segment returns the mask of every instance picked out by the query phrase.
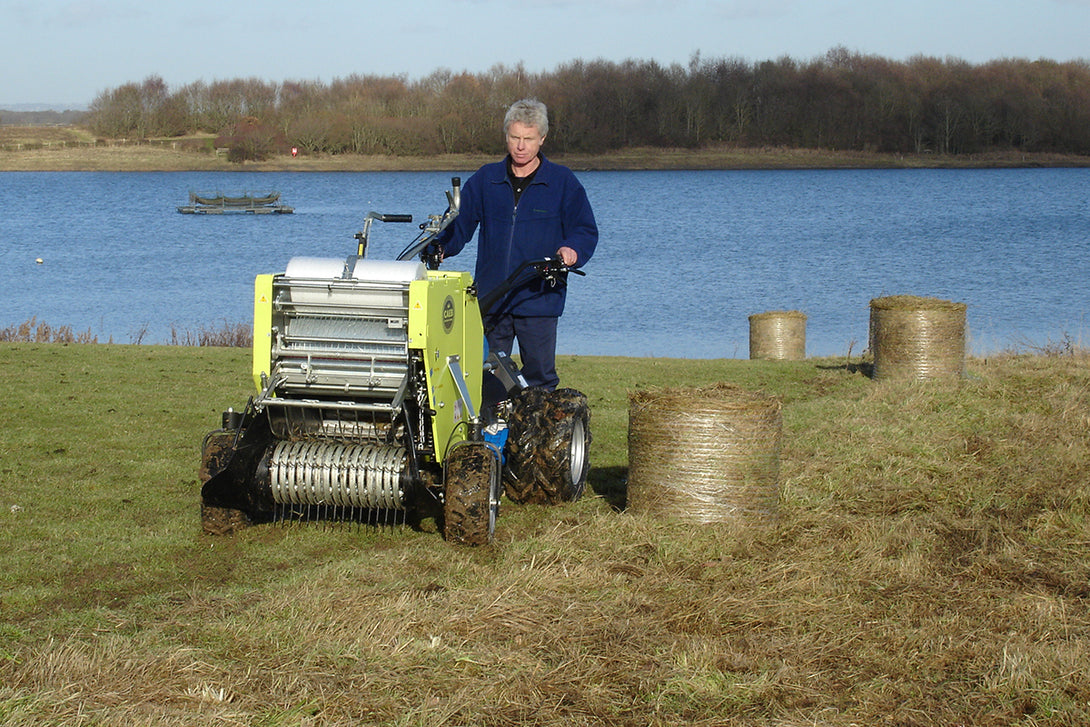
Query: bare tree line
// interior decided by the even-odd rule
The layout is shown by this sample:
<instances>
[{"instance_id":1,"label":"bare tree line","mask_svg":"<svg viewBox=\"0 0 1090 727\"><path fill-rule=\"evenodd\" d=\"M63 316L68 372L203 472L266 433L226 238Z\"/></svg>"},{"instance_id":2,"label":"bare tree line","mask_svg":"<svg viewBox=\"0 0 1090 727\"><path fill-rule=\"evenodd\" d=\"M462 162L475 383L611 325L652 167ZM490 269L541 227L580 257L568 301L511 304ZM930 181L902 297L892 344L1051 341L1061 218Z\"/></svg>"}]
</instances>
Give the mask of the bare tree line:
<instances>
[{"instance_id":1,"label":"bare tree line","mask_svg":"<svg viewBox=\"0 0 1090 727\"><path fill-rule=\"evenodd\" d=\"M98 136L114 138L178 137L197 132L213 133L240 158L260 158L295 146L305 153L422 155L467 152L494 152L503 147L497 128L504 108L519 97L534 96L546 102L550 110L550 149L559 152L597 153L628 147L695 147L722 143L904 153L968 154L998 150L1090 154L1090 62L1010 59L973 64L954 58L916 57L900 62L837 48L816 59L801 62L790 57L754 62L732 57L706 58L694 54L688 65L663 66L653 61L570 61L547 73L530 74L521 66L496 66L484 73L456 73L443 69L417 81L401 76L353 75L326 83L315 81L270 82L252 78L193 83L171 90L158 75L102 92L91 105L86 122Z\"/></svg>"},{"instance_id":2,"label":"bare tree line","mask_svg":"<svg viewBox=\"0 0 1090 727\"><path fill-rule=\"evenodd\" d=\"M18 125L53 126L78 124L83 122L86 112L75 110L60 111L48 109L40 110L20 110L0 109L0 125Z\"/></svg>"}]
</instances>

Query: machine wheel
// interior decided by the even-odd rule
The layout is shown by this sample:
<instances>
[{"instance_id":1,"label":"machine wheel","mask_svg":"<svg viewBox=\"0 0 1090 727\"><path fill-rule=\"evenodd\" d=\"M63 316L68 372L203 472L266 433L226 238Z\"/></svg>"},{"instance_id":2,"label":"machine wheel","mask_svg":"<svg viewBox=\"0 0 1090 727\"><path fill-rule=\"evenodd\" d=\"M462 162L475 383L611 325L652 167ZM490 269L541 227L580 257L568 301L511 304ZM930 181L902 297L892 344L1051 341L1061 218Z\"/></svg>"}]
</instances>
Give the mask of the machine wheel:
<instances>
[{"instance_id":1,"label":"machine wheel","mask_svg":"<svg viewBox=\"0 0 1090 727\"><path fill-rule=\"evenodd\" d=\"M493 448L482 442L467 442L451 450L446 459L445 470L443 529L445 540L471 546L489 544L493 539L501 492L501 481L498 458Z\"/></svg>"},{"instance_id":2,"label":"machine wheel","mask_svg":"<svg viewBox=\"0 0 1090 727\"><path fill-rule=\"evenodd\" d=\"M237 432L224 430L218 430L207 435L202 446L202 457L198 475L202 485L225 468L232 454ZM207 505L201 502L201 520L203 533L214 535L229 535L250 525L251 519L242 510Z\"/></svg>"},{"instance_id":3,"label":"machine wheel","mask_svg":"<svg viewBox=\"0 0 1090 727\"><path fill-rule=\"evenodd\" d=\"M507 462L504 472L505 491L509 499L518 503L551 504L574 501L583 495L589 470L590 414L585 395L572 389L561 389L551 392L538 388L528 388L516 396L508 423Z\"/></svg>"}]
</instances>

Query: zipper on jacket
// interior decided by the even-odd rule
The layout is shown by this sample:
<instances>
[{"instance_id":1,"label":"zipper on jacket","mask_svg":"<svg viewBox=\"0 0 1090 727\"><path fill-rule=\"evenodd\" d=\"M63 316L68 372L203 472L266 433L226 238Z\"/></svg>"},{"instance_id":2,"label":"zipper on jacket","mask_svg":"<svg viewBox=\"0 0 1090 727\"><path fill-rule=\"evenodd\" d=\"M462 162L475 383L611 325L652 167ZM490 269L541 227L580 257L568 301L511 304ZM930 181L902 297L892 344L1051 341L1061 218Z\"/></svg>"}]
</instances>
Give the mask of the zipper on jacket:
<instances>
[{"instance_id":1,"label":"zipper on jacket","mask_svg":"<svg viewBox=\"0 0 1090 727\"><path fill-rule=\"evenodd\" d=\"M506 253L504 269L505 270L504 279L511 275L511 268L510 261L512 254L516 226L519 201L515 201L513 206L510 230L506 247ZM504 180L512 194L514 200L514 190L509 180Z\"/></svg>"}]
</instances>

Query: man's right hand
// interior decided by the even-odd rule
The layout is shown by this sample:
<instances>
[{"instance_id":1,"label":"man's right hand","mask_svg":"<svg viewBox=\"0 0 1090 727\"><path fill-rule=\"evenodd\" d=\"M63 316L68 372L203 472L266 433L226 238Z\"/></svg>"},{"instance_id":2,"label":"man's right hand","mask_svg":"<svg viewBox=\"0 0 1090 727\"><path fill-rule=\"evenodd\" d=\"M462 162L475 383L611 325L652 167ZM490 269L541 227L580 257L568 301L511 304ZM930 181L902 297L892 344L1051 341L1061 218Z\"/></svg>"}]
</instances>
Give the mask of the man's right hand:
<instances>
[{"instance_id":1,"label":"man's right hand","mask_svg":"<svg viewBox=\"0 0 1090 727\"><path fill-rule=\"evenodd\" d=\"M573 267L578 261L578 255L575 250L564 245L557 250L557 255L563 262L566 267Z\"/></svg>"},{"instance_id":2,"label":"man's right hand","mask_svg":"<svg viewBox=\"0 0 1090 727\"><path fill-rule=\"evenodd\" d=\"M441 262L444 259L443 246L437 243L432 243L425 247L421 253L420 258L427 268L433 270L437 270Z\"/></svg>"}]
</instances>

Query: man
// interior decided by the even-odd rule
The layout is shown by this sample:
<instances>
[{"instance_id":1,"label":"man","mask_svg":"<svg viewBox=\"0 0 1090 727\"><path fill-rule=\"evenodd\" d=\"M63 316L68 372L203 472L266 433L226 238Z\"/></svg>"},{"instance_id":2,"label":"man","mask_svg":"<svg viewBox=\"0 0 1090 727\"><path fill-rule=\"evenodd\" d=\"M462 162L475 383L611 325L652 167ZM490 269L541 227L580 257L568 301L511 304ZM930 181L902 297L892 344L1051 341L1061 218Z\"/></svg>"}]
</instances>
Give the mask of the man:
<instances>
[{"instance_id":1,"label":"man","mask_svg":"<svg viewBox=\"0 0 1090 727\"><path fill-rule=\"evenodd\" d=\"M515 102L505 114L504 129L508 154L504 160L484 165L470 177L462 189L459 215L437 240L444 258L458 254L479 227L475 280L481 299L505 281L524 261L558 257L569 267L581 267L592 257L598 241L598 229L586 192L569 168L548 161L540 152L548 131L547 109L541 102L531 99ZM528 384L554 390L560 381L555 368L557 322L564 309L566 286L552 284L532 274L526 282L515 286L486 312L484 321L490 349L510 354L517 339L523 372Z\"/></svg>"}]
</instances>

